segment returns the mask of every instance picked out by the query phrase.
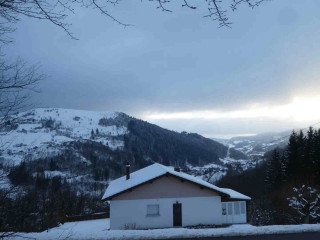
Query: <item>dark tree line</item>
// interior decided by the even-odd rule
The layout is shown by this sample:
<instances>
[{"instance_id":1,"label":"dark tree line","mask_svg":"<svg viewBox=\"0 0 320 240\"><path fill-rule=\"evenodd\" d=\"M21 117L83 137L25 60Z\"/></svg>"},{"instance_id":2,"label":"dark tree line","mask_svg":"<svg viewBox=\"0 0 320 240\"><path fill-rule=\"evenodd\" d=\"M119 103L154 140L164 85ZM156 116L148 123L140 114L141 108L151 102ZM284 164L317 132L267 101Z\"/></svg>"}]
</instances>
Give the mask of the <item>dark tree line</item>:
<instances>
[{"instance_id":1,"label":"dark tree line","mask_svg":"<svg viewBox=\"0 0 320 240\"><path fill-rule=\"evenodd\" d=\"M320 129L316 130L310 127L305 135L303 131L297 132L293 131L289 139L288 146L284 149L276 149L265 154L265 160L259 167L247 171L240 175L230 172L218 182L218 186L231 187L252 197L251 205L251 221L255 224L262 224L306 223L319 222L320 220Z\"/></svg>"},{"instance_id":2,"label":"dark tree line","mask_svg":"<svg viewBox=\"0 0 320 240\"><path fill-rule=\"evenodd\" d=\"M66 215L84 215L99 212L108 211L108 205L101 202L101 196L87 193L79 193L67 179L59 176L53 177L46 177L43 171L39 170L36 173L32 172L24 161L20 165L12 169L8 176L16 191L13 192L11 197L4 198L0 205L0 232L6 232L11 231L18 232L41 231L56 226L63 221Z\"/></svg>"},{"instance_id":3,"label":"dark tree line","mask_svg":"<svg viewBox=\"0 0 320 240\"><path fill-rule=\"evenodd\" d=\"M194 133L187 133L185 132L179 133L165 129L150 123L135 119L129 122L128 125L129 134L125 135L125 146L127 150L131 152L136 156L140 158L148 157L148 158L160 163L173 166L177 163L182 167L184 167L186 163L197 166L215 162L220 162L219 158L224 158L227 154L228 148L221 144L210 139L206 138ZM235 149L234 152L238 152Z\"/></svg>"},{"instance_id":4,"label":"dark tree line","mask_svg":"<svg viewBox=\"0 0 320 240\"><path fill-rule=\"evenodd\" d=\"M317 185L320 180L320 130L315 130L310 127L305 135L302 130L298 133L293 131L289 139L288 147L283 151L277 149L272 152L272 155L267 162L267 171L266 182L268 185L269 189L277 189L286 183L296 184Z\"/></svg>"}]
</instances>

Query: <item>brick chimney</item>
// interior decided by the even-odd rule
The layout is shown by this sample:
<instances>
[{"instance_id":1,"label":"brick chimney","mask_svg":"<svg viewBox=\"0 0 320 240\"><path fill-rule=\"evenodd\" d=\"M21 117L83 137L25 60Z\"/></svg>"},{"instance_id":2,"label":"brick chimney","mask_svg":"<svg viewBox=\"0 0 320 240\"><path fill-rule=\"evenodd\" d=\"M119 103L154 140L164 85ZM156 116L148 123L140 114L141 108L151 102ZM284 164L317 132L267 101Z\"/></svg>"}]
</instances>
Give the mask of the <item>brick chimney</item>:
<instances>
[{"instance_id":1,"label":"brick chimney","mask_svg":"<svg viewBox=\"0 0 320 240\"><path fill-rule=\"evenodd\" d=\"M126 180L129 180L130 178L130 166L129 162L127 162L126 167Z\"/></svg>"},{"instance_id":2,"label":"brick chimney","mask_svg":"<svg viewBox=\"0 0 320 240\"><path fill-rule=\"evenodd\" d=\"M176 160L175 163L174 171L179 172L180 172L180 168Z\"/></svg>"}]
</instances>

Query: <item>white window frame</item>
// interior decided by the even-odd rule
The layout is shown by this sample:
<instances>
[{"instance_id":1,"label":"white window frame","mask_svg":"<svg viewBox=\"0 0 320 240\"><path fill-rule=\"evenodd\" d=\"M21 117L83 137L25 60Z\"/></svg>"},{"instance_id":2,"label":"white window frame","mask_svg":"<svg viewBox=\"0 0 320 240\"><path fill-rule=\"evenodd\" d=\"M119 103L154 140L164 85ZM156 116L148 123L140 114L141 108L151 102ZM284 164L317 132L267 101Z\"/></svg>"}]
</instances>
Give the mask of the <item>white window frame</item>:
<instances>
[{"instance_id":1,"label":"white window frame","mask_svg":"<svg viewBox=\"0 0 320 240\"><path fill-rule=\"evenodd\" d=\"M227 205L224 201L222 204L222 215L225 216L227 215Z\"/></svg>"},{"instance_id":2,"label":"white window frame","mask_svg":"<svg viewBox=\"0 0 320 240\"><path fill-rule=\"evenodd\" d=\"M233 202L228 202L227 205L228 206L227 209L227 214L228 216L232 216L233 214Z\"/></svg>"},{"instance_id":3,"label":"white window frame","mask_svg":"<svg viewBox=\"0 0 320 240\"><path fill-rule=\"evenodd\" d=\"M244 201L235 201L233 202L222 202L222 216L234 216L245 215L247 214L246 209L246 202ZM224 212L224 208L225 210L225 215Z\"/></svg>"},{"instance_id":4,"label":"white window frame","mask_svg":"<svg viewBox=\"0 0 320 240\"><path fill-rule=\"evenodd\" d=\"M246 215L246 202L240 202L240 213L244 215L245 213Z\"/></svg>"},{"instance_id":5,"label":"white window frame","mask_svg":"<svg viewBox=\"0 0 320 240\"><path fill-rule=\"evenodd\" d=\"M234 215L240 215L240 202L236 201L237 202L233 202L234 208Z\"/></svg>"},{"instance_id":6,"label":"white window frame","mask_svg":"<svg viewBox=\"0 0 320 240\"><path fill-rule=\"evenodd\" d=\"M149 217L156 217L160 216L160 208L159 204L148 204L147 207L146 212L147 210L147 212L146 216Z\"/></svg>"}]
</instances>

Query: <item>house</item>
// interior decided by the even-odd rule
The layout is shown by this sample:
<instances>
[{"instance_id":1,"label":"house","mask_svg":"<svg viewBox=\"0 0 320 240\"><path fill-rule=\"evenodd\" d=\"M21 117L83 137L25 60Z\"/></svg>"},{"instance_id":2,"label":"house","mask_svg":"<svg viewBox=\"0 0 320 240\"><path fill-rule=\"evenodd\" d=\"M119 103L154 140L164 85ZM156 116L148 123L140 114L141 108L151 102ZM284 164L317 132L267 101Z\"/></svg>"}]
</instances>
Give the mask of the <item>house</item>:
<instances>
[{"instance_id":1,"label":"house","mask_svg":"<svg viewBox=\"0 0 320 240\"><path fill-rule=\"evenodd\" d=\"M179 168L172 168L156 163L130 174L130 166L126 165L126 176L111 181L102 199L105 201L110 201L110 229L144 229L159 228L180 227L202 225L217 225L239 223L246 223L247 219L246 202L250 200L249 197L230 189L220 188L200 179L184 173L180 172Z\"/></svg>"}]
</instances>

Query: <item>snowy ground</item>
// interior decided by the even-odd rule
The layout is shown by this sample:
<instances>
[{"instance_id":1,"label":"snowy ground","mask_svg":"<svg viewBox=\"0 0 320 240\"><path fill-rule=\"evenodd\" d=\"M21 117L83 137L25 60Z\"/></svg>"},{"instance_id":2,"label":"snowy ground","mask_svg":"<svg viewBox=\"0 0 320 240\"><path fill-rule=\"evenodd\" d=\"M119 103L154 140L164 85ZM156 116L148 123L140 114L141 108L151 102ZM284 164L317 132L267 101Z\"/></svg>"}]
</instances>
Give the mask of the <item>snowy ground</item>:
<instances>
[{"instance_id":1,"label":"snowy ground","mask_svg":"<svg viewBox=\"0 0 320 240\"><path fill-rule=\"evenodd\" d=\"M19 113L16 115L12 115L10 119L13 124L0 129L0 144L2 147L1 155L5 164L14 165L18 165L28 154L32 153L32 159L43 158L59 154L63 144L74 141L83 140L89 140L103 144L114 150L123 148L124 143L121 137L128 132L127 127L120 123L116 126L111 120L116 118L121 113L113 112L98 112L57 108L38 108ZM111 122L106 125L100 124L100 120L110 120ZM16 124L16 128L12 126ZM91 134L94 130L94 135Z\"/></svg>"},{"instance_id":2,"label":"snowy ground","mask_svg":"<svg viewBox=\"0 0 320 240\"><path fill-rule=\"evenodd\" d=\"M85 240L88 239L94 240L103 239L112 239L116 240L129 239L162 239L185 238L216 237L239 236L251 235L272 234L297 233L306 232L316 232L320 231L320 224L298 225L279 225L256 227L247 224L235 225L226 228L196 229L177 228L165 229L143 230L109 230L109 219L102 219L100 220L94 220L68 223L41 233L35 233L21 234L20 237L10 238L13 239L21 239L24 237L42 240L69 239Z\"/></svg>"}]
</instances>

